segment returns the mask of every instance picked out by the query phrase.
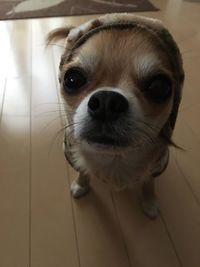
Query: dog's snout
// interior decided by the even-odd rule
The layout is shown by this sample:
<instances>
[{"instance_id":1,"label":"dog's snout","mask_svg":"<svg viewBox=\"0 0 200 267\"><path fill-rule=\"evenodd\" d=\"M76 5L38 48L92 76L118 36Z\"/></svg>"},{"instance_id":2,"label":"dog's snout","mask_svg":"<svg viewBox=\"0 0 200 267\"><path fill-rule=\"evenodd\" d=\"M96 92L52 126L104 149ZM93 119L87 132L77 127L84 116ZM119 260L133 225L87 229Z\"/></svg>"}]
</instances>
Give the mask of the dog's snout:
<instances>
[{"instance_id":1,"label":"dog's snout","mask_svg":"<svg viewBox=\"0 0 200 267\"><path fill-rule=\"evenodd\" d=\"M116 92L110 91L101 91L94 93L89 100L88 105L88 112L93 119L106 121L110 121L115 120L121 116L122 114L127 112L129 104L128 103L127 99L121 94Z\"/></svg>"}]
</instances>

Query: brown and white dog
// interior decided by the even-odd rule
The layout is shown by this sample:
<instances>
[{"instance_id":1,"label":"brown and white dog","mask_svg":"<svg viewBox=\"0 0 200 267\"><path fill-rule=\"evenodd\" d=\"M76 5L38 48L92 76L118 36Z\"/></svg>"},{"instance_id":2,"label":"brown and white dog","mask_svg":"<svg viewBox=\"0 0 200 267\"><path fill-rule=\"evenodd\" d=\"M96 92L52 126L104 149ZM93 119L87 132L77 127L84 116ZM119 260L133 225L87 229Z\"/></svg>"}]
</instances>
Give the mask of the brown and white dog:
<instances>
[{"instance_id":1,"label":"brown and white dog","mask_svg":"<svg viewBox=\"0 0 200 267\"><path fill-rule=\"evenodd\" d=\"M142 205L145 213L151 218L155 218L159 211L154 190L154 178L164 171L168 163L168 145L174 145L171 139L176 120L184 78L181 55L177 46L171 35L159 20L136 16L131 14L122 13L105 15L74 28L59 28L49 34L47 42L66 38L65 50L61 58L59 79L62 93L66 106L66 111L68 122L65 132L65 137L64 141L66 158L79 173L78 177L71 186L71 191L74 197L80 197L89 191L89 181L90 177L96 177L113 186L117 189L121 189L134 186L138 182L142 184Z\"/></svg>"}]
</instances>

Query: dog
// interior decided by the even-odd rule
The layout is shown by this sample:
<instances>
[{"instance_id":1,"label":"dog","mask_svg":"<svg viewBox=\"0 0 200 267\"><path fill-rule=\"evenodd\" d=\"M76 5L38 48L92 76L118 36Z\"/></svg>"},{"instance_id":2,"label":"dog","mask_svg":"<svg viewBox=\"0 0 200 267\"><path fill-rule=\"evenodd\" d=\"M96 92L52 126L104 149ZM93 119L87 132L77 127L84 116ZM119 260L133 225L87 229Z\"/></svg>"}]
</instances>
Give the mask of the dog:
<instances>
[{"instance_id":1,"label":"dog","mask_svg":"<svg viewBox=\"0 0 200 267\"><path fill-rule=\"evenodd\" d=\"M61 59L59 69L59 80L62 94L65 104L68 123L65 129L64 146L65 156L68 161L79 174L76 180L72 183L71 188L72 195L77 198L86 194L90 188L89 183L90 178L96 177L111 186L118 190L131 188L137 184L141 184L141 204L146 215L153 219L159 214L159 206L155 194L154 183L155 177L159 176L166 168L168 164L170 145L176 146L171 138L175 125L182 93L184 78L184 73L181 55L178 47L172 36L159 20L123 13L104 15L76 27L65 27L56 29L49 33L47 43L65 38L65 47Z\"/></svg>"}]
</instances>

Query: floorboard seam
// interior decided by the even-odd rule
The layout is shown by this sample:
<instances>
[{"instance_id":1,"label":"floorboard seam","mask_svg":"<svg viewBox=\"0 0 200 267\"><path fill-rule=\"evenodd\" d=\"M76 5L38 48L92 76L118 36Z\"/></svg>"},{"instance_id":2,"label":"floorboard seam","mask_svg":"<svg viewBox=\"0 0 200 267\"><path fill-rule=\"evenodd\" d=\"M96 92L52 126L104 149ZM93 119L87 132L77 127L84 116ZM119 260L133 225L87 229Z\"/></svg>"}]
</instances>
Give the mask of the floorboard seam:
<instances>
[{"instance_id":1,"label":"floorboard seam","mask_svg":"<svg viewBox=\"0 0 200 267\"><path fill-rule=\"evenodd\" d=\"M125 239L124 235L120 221L120 220L117 209L113 194L111 193L113 192L110 192L111 198L113 205L114 209L117 219L118 223L122 238L124 245L124 246L126 253L128 261L129 267L132 267L131 260L129 256L127 245L125 241Z\"/></svg>"},{"instance_id":2,"label":"floorboard seam","mask_svg":"<svg viewBox=\"0 0 200 267\"><path fill-rule=\"evenodd\" d=\"M184 183L186 184L188 188L192 195L192 196L196 203L199 208L200 208L200 202L198 198L193 190L193 189L186 176L179 165L178 161L177 160L176 156L172 156L174 157L174 161L176 165L176 166L181 174L183 178ZM184 153L186 152L181 152Z\"/></svg>"},{"instance_id":3,"label":"floorboard seam","mask_svg":"<svg viewBox=\"0 0 200 267\"><path fill-rule=\"evenodd\" d=\"M3 113L4 103L6 91L7 79L6 77L5 79L3 91L2 99L2 103L0 111L0 124L1 124Z\"/></svg>"},{"instance_id":4,"label":"floorboard seam","mask_svg":"<svg viewBox=\"0 0 200 267\"><path fill-rule=\"evenodd\" d=\"M183 267L183 265L177 250L174 242L171 236L170 231L169 231L166 223L161 213L160 216L160 217L163 224L166 232L171 244L172 244L172 247L175 253L177 259L179 263L180 267Z\"/></svg>"},{"instance_id":5,"label":"floorboard seam","mask_svg":"<svg viewBox=\"0 0 200 267\"><path fill-rule=\"evenodd\" d=\"M30 81L29 81L31 86L30 95L30 115L29 113L30 119L30 124L29 128L30 134L29 139L30 137L29 144L30 153L29 156L29 161L30 167L29 165L30 170L29 179L29 267L33 266L32 265L32 47L33 49L32 40L33 39L32 36L33 32L32 29L32 22L31 25L31 34L30 32L31 39L30 41L31 45L30 50L31 48L31 59L30 57L31 63L30 67L31 69L31 76Z\"/></svg>"}]
</instances>

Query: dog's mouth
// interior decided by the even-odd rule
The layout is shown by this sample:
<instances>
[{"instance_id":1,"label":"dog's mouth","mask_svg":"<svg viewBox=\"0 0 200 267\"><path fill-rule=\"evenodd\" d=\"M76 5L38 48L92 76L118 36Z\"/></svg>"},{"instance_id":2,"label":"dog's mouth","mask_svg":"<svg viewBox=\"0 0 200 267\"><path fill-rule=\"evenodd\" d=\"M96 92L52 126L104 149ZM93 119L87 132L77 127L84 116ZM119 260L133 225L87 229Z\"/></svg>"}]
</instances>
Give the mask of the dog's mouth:
<instances>
[{"instance_id":1,"label":"dog's mouth","mask_svg":"<svg viewBox=\"0 0 200 267\"><path fill-rule=\"evenodd\" d=\"M81 131L79 136L80 140L87 144L90 148L93 148L101 150L123 150L128 148L131 144L131 134L132 132L130 128L129 124L121 122L119 123L109 123L109 124L104 122L102 123L96 123L89 121L89 122L85 124Z\"/></svg>"},{"instance_id":2,"label":"dog's mouth","mask_svg":"<svg viewBox=\"0 0 200 267\"><path fill-rule=\"evenodd\" d=\"M121 150L125 149L129 146L131 142L128 134L123 134L119 131L115 131L114 132L113 127L106 128L108 127L92 127L88 127L87 131L83 131L81 137L82 141L86 142L91 148L94 147L92 148L103 150Z\"/></svg>"},{"instance_id":3,"label":"dog's mouth","mask_svg":"<svg viewBox=\"0 0 200 267\"><path fill-rule=\"evenodd\" d=\"M95 135L89 136L86 138L84 139L86 140L88 144L92 145L96 145L100 147L101 146L106 147L110 147L115 148L113 147L120 148L127 147L129 144L129 140L126 138L110 136L103 134L101 135Z\"/></svg>"}]
</instances>

